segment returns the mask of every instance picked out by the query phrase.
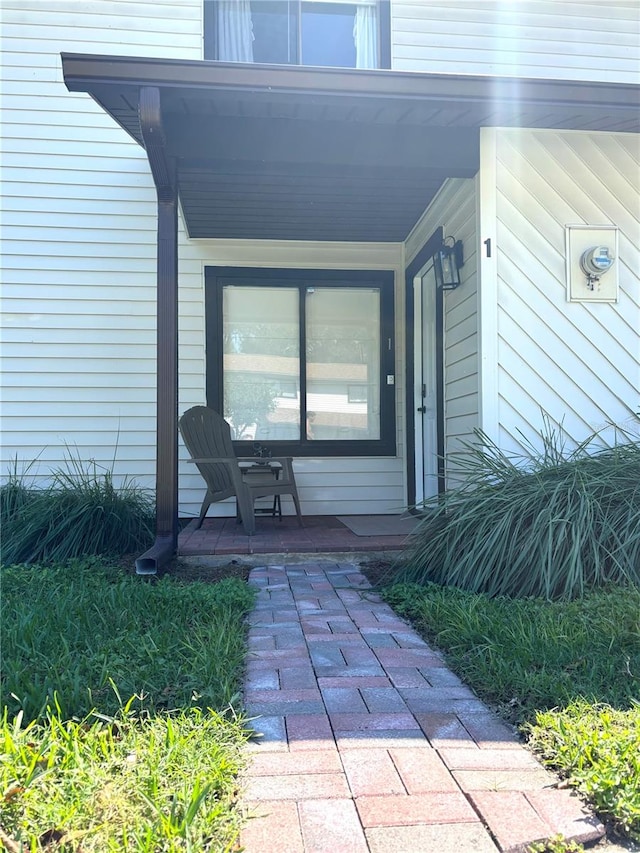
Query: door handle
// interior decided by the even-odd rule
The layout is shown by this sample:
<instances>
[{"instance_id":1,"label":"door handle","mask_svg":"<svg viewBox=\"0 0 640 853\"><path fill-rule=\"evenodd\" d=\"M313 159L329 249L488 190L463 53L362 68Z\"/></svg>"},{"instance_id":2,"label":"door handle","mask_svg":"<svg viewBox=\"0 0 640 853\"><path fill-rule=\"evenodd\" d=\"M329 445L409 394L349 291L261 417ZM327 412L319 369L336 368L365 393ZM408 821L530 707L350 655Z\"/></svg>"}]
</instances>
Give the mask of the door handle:
<instances>
[{"instance_id":1,"label":"door handle","mask_svg":"<svg viewBox=\"0 0 640 853\"><path fill-rule=\"evenodd\" d=\"M417 408L417 412L422 413L422 414L426 413L426 405L425 407L424 405Z\"/></svg>"}]
</instances>

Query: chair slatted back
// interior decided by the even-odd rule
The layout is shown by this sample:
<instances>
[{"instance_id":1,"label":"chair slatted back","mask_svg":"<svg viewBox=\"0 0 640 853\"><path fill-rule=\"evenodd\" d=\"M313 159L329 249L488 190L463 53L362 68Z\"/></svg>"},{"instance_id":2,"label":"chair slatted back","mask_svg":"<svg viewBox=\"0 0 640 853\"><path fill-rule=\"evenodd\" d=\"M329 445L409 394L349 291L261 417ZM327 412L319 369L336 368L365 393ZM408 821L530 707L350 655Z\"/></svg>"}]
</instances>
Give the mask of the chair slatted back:
<instances>
[{"instance_id":1,"label":"chair slatted back","mask_svg":"<svg viewBox=\"0 0 640 853\"><path fill-rule=\"evenodd\" d=\"M178 425L185 444L192 458L235 457L229 425L219 413L205 406L196 406L183 413ZM225 492L231 490L233 486L228 467L221 463L196 463L211 492Z\"/></svg>"}]
</instances>

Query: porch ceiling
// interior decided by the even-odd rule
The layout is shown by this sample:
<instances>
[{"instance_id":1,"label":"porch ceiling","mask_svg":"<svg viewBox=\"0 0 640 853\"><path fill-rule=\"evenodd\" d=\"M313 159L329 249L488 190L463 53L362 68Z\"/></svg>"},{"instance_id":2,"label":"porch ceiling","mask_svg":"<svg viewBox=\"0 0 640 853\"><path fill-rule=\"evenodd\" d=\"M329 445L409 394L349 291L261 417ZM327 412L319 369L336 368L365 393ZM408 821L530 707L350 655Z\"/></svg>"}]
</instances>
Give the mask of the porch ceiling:
<instances>
[{"instance_id":1,"label":"porch ceiling","mask_svg":"<svg viewBox=\"0 0 640 853\"><path fill-rule=\"evenodd\" d=\"M143 144L138 112L141 87L159 88L166 155L176 160L179 197L189 235L195 238L229 238L366 241L403 241L446 177L472 177L479 168L479 129L484 126L640 131L640 96L638 87L589 83L330 69L62 54L64 78L70 91L87 91L138 143Z\"/></svg>"}]
</instances>

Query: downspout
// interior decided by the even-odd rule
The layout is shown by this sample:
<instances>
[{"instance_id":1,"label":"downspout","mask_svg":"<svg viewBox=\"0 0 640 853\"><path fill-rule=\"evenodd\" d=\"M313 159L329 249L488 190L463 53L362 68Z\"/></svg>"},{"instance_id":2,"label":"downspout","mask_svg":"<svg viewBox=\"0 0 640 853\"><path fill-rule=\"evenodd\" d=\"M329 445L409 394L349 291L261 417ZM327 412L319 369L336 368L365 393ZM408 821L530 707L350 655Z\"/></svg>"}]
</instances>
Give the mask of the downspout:
<instances>
[{"instance_id":1,"label":"downspout","mask_svg":"<svg viewBox=\"0 0 640 853\"><path fill-rule=\"evenodd\" d=\"M177 237L177 189L175 161L167 156L160 109L160 90L156 87L141 87L138 110L142 135L157 193L158 216L157 235L157 381L156 502L156 534L154 544L135 561L136 573L140 575L153 575L174 557L177 549L178 519L178 449L177 444L178 426L177 419L178 397L178 260Z\"/></svg>"}]
</instances>

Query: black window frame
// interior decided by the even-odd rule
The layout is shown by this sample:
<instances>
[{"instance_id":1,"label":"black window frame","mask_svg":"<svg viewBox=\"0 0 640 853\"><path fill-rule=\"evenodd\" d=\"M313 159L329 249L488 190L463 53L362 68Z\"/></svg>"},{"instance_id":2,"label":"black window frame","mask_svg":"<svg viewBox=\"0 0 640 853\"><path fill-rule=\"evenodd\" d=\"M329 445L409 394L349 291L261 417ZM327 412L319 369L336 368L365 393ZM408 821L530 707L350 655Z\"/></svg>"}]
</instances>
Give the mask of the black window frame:
<instances>
[{"instance_id":1,"label":"black window frame","mask_svg":"<svg viewBox=\"0 0 640 853\"><path fill-rule=\"evenodd\" d=\"M394 308L394 272L386 270L334 270L226 267L206 266L205 273L206 400L208 406L219 412L223 412L223 320L222 299L224 285L243 286L298 287L302 296L306 287L363 288L378 288L380 295L380 438L375 440L346 440L308 439L301 427L301 438L296 441L260 441L261 446L266 447L273 456L316 457L331 457L396 456L395 341ZM301 424L305 423L306 408L304 370L306 360L304 346L304 300L300 299L300 314ZM254 452L254 440L233 442L237 455L252 456Z\"/></svg>"},{"instance_id":2,"label":"black window frame","mask_svg":"<svg viewBox=\"0 0 640 853\"><path fill-rule=\"evenodd\" d=\"M391 69L391 0L377 0L378 14L378 52L379 62L377 69ZM215 9L217 0L203 0L204 48L204 59L217 61L217 37ZM300 4L306 0L297 0L296 6L291 13L291 19L292 23L291 32L297 34L299 30L298 22L300 14ZM286 65L300 65L300 50L299 35L297 35L295 42L291 44L291 52L297 58Z\"/></svg>"}]
</instances>

